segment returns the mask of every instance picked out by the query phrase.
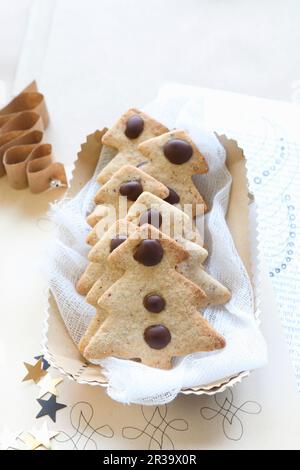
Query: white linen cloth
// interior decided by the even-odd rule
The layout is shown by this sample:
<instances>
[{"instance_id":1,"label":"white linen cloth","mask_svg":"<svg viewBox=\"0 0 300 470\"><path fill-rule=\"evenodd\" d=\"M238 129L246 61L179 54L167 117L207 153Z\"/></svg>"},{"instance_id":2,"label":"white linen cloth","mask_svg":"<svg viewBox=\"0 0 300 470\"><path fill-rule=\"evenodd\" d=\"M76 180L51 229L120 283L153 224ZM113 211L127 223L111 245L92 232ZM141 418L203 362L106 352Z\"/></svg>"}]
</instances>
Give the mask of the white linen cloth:
<instances>
[{"instance_id":1,"label":"white linen cloth","mask_svg":"<svg viewBox=\"0 0 300 470\"><path fill-rule=\"evenodd\" d=\"M124 403L135 403L151 405L167 403L175 398L182 388L204 385L246 370L251 370L264 365L267 359L266 345L255 319L255 306L252 286L242 262L238 255L225 220L225 216L230 193L231 177L225 166L225 152L213 132L205 130L201 127L202 103L197 93L197 89L178 85L167 85L162 88L154 101L144 108L146 112L170 128L182 128L186 130L208 162L209 170L207 174L197 176L197 186L201 189L201 193L211 209L205 217L204 235L209 254L205 267L209 273L230 289L233 298L224 306L211 306L202 312L214 328L225 337L227 345L223 350L211 353L196 353L174 360L174 367L169 371L154 369L132 361L110 358L99 361L108 380L108 394L114 399ZM49 277L51 289L57 302L60 312L73 340L77 343L84 332L95 310L76 291L74 286L87 264L86 257L89 249L84 242L89 228L85 219L98 185L95 179L98 173L97 168L94 176L74 199L63 201L53 206L51 211L58 228L49 268Z\"/></svg>"}]
</instances>

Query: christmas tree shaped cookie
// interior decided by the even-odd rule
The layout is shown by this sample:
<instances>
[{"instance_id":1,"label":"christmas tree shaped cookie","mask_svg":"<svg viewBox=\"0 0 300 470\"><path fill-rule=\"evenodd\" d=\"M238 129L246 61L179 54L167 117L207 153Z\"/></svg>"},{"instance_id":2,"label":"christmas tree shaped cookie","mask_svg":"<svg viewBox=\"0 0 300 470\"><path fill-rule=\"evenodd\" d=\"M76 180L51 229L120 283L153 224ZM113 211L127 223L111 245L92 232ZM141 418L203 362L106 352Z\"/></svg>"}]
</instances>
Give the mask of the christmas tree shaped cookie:
<instances>
[{"instance_id":1,"label":"christmas tree shaped cookie","mask_svg":"<svg viewBox=\"0 0 300 470\"><path fill-rule=\"evenodd\" d=\"M137 228L133 234L109 255L108 260L110 266L118 265L124 272L123 276L108 289L99 299L98 306L108 313L107 317L84 349L84 356L91 361L111 356L129 359L138 358L146 365L167 369L171 367L171 358L199 351L211 351L225 347L225 341L209 324L196 309L202 304L205 293L197 286L175 270L176 265L187 259L188 255L185 249L173 240L165 236L152 226L147 224Z\"/></svg>"},{"instance_id":2,"label":"christmas tree shaped cookie","mask_svg":"<svg viewBox=\"0 0 300 470\"><path fill-rule=\"evenodd\" d=\"M86 299L92 306L97 307L99 298L109 286L112 278L115 282L117 279L117 275L122 276L122 270L117 266L112 266L107 262L110 253L109 248L110 245L109 240L110 236L115 236L114 233L117 232L121 233L120 237L125 238L124 232L127 231L126 239L127 237L136 230L136 225L132 223L127 219L123 219L114 224L110 229L97 243L92 249L88 256L92 266L99 264L101 268L98 275L93 273L89 277L90 289L87 294ZM189 271L193 277L195 276L196 266L197 262L202 272L201 264L207 256L207 251L198 245L195 244L184 239L181 239L179 243L189 254L188 258L178 265L176 269L180 272L181 268L184 269L187 274L186 278L190 278ZM212 301L212 299L206 297L203 301L203 306ZM82 277L86 277L86 273Z\"/></svg>"},{"instance_id":3,"label":"christmas tree shaped cookie","mask_svg":"<svg viewBox=\"0 0 300 470\"><path fill-rule=\"evenodd\" d=\"M128 238L128 235L136 229L136 226L125 220L119 220L110 227L97 244L96 256L89 256L90 262L82 275L76 285L76 290L82 295L87 295L94 284L106 271L106 265L107 259L110 253Z\"/></svg>"},{"instance_id":4,"label":"christmas tree shaped cookie","mask_svg":"<svg viewBox=\"0 0 300 470\"><path fill-rule=\"evenodd\" d=\"M103 272L103 268L101 264L99 263L89 262L85 270L79 279L76 284L76 288L77 292L81 295L86 295L92 287L96 280L101 276Z\"/></svg>"},{"instance_id":5,"label":"christmas tree shaped cookie","mask_svg":"<svg viewBox=\"0 0 300 470\"><path fill-rule=\"evenodd\" d=\"M103 256L107 257L109 253L108 249L104 250L105 244L108 244L109 237L113 236L115 231L122 229L128 231L130 226L132 232L134 225L141 225L145 223L150 223L164 233L173 238L187 250L189 254L188 259L179 264L177 268L179 272L203 289L206 294L206 303L202 306L222 304L226 303L230 298L230 293L227 288L207 273L202 265L207 257L208 253L201 245L202 240L186 214L179 209L169 204L150 193L144 192L131 207L124 221L120 221L121 225L112 226L110 230L91 250L88 257L91 262L86 271L81 278L80 283L86 285L87 289L79 292L85 295L88 293L87 300L91 305L96 306L102 288L103 281L102 277L103 271ZM95 240L97 237L97 226L93 229L95 234ZM97 263L101 264L101 269L96 270ZM198 244L192 241L197 240Z\"/></svg>"},{"instance_id":6,"label":"christmas tree shaped cookie","mask_svg":"<svg viewBox=\"0 0 300 470\"><path fill-rule=\"evenodd\" d=\"M189 255L189 257L177 266L176 270L201 288L205 292L206 296L203 300L202 304L202 308L212 305L220 305L225 303L230 299L231 295L228 289L217 280L206 272L202 264L205 259L207 252L197 245L184 239L181 238L180 245L185 248ZM90 275L90 289L88 290L86 299L92 306L97 307L98 300L101 295L110 285L111 279L116 280L118 274L121 275L121 271L115 269L112 277L109 273L110 269L105 266L105 270L99 270L98 275L94 276ZM100 248L95 246L90 255L90 259L94 259L94 262L90 263L92 266L97 265L98 255Z\"/></svg>"},{"instance_id":7,"label":"christmas tree shaped cookie","mask_svg":"<svg viewBox=\"0 0 300 470\"><path fill-rule=\"evenodd\" d=\"M178 204L182 207L187 204L191 205L192 215L195 216L204 212L207 210L206 204L194 184L192 180L193 175L205 173L209 170L204 158L186 132L179 130L175 130L154 138L150 139L140 144L138 148L148 161L141 168L148 173L169 187L170 191L168 202Z\"/></svg>"},{"instance_id":8,"label":"christmas tree shaped cookie","mask_svg":"<svg viewBox=\"0 0 300 470\"><path fill-rule=\"evenodd\" d=\"M208 253L192 242L182 240L181 245L188 251L189 257L177 266L176 270L203 289L206 295L202 300L201 307L204 308L210 305L214 305L223 304L229 300L230 296L230 292L220 283L206 272L201 264ZM117 266L112 266L107 263L107 257L105 265L99 264L102 268L90 289L86 298L87 302L96 308L96 313L91 322L80 343L79 348L82 353L87 345L102 323L106 318L108 314L106 310L98 306L98 301L101 296L107 289L123 275L123 270ZM100 247L102 240L95 246L92 251L96 250L90 257L96 261L90 265L97 265L97 260L103 261L103 255L106 251L105 243Z\"/></svg>"},{"instance_id":9,"label":"christmas tree shaped cookie","mask_svg":"<svg viewBox=\"0 0 300 470\"><path fill-rule=\"evenodd\" d=\"M79 282L86 286L86 291L80 293L87 295L86 299L88 303L95 307L97 311L89 326L80 345L81 353L100 325L106 317L107 313L105 310L98 307L98 301L102 294L118 279L124 274L118 265L111 266L107 261L111 251L125 241L131 233L135 231L136 225L125 219L119 221L110 228L108 232L104 235L92 249L89 254L90 266L93 271L89 272L89 266ZM201 306L203 308L209 305L225 304L230 298L230 293L227 288L206 272L202 265L208 254L205 249L191 241L178 237L177 241L188 253L189 257L177 265L176 269L182 274L197 285L204 291L206 295L203 299ZM140 214L141 206L137 201L136 208L132 206L132 219L136 224L137 220L133 215L136 212L137 219ZM171 212L182 212L161 200L161 204L169 207ZM99 266L98 272L93 268ZM156 203L158 198L153 197ZM147 204L144 209L147 213Z\"/></svg>"},{"instance_id":10,"label":"christmas tree shaped cookie","mask_svg":"<svg viewBox=\"0 0 300 470\"><path fill-rule=\"evenodd\" d=\"M83 295L87 295L86 301L96 308L96 312L78 346L82 353L90 340L107 316L106 310L98 306L98 300L103 293L115 282L122 276L124 272L122 268L117 265L108 266L107 260L110 254L117 248L136 230L136 226L125 220L120 220L115 223L105 234L98 243L97 256L97 262L91 262L84 273L81 277L76 286L77 291Z\"/></svg>"},{"instance_id":11,"label":"christmas tree shaped cookie","mask_svg":"<svg viewBox=\"0 0 300 470\"><path fill-rule=\"evenodd\" d=\"M212 276L208 274L202 264L204 260L203 257L203 251L199 247L192 242L183 239L179 242L189 252L189 258L185 262L178 264L177 271L190 280L202 289L205 293L206 297L202 305L202 308L212 305L222 305L229 301L231 297L230 291L220 282Z\"/></svg>"},{"instance_id":12,"label":"christmas tree shaped cookie","mask_svg":"<svg viewBox=\"0 0 300 470\"><path fill-rule=\"evenodd\" d=\"M130 109L120 117L120 118L105 134L102 139L103 144L115 149L119 152L101 172L98 177L99 183L106 183L116 171L124 165L129 164L136 166L146 160L138 149L138 145L143 141L162 134L168 131L166 127L137 109Z\"/></svg>"},{"instance_id":13,"label":"christmas tree shaped cookie","mask_svg":"<svg viewBox=\"0 0 300 470\"><path fill-rule=\"evenodd\" d=\"M93 226L104 218L109 218L109 215L115 221L126 216L129 207L133 204L143 191L148 191L163 199L169 196L169 191L167 187L140 169L130 165L124 165L112 175L112 176L98 191L95 196L94 200L97 205L95 209L87 218L88 223Z\"/></svg>"},{"instance_id":14,"label":"christmas tree shaped cookie","mask_svg":"<svg viewBox=\"0 0 300 470\"><path fill-rule=\"evenodd\" d=\"M149 222L161 231L177 241L181 240L183 238L194 242L201 246L203 245L203 240L192 218L186 213L179 208L172 205L165 200L155 195L145 191L139 197L133 205L128 209L127 220L138 225Z\"/></svg>"},{"instance_id":15,"label":"christmas tree shaped cookie","mask_svg":"<svg viewBox=\"0 0 300 470\"><path fill-rule=\"evenodd\" d=\"M200 287L205 292L206 296L203 300L202 307L206 307L209 305L218 305L226 303L230 299L231 295L228 289L217 280L208 274L205 270L202 264L207 256L207 252L198 245L182 238L177 242L189 253L189 257L176 267L176 270ZM99 298L103 292L103 286L108 286L106 278L109 269L106 267L105 271L99 270L98 275L90 275L89 279L90 281L90 289L87 294L87 302L96 307ZM102 249L100 241L90 252L89 257L92 266L97 265L98 259L102 259Z\"/></svg>"},{"instance_id":16,"label":"christmas tree shaped cookie","mask_svg":"<svg viewBox=\"0 0 300 470\"><path fill-rule=\"evenodd\" d=\"M181 210L171 205L152 194L144 192L130 208L126 218L128 222L134 223L140 225L145 222L153 224L161 231L169 235L184 247L189 252L189 258L178 266L178 271L199 286L205 291L207 298L207 305L211 305L224 304L230 299L231 295L227 288L207 273L202 265L207 257L208 253L202 246L203 242L192 220ZM91 259L96 259L93 249L91 252Z\"/></svg>"},{"instance_id":17,"label":"christmas tree shaped cookie","mask_svg":"<svg viewBox=\"0 0 300 470\"><path fill-rule=\"evenodd\" d=\"M193 222L188 215L176 207L171 205L153 194L145 191L138 198L129 210L128 214L125 219L128 222L138 225L142 223L149 222L171 237L183 244L185 243L185 238L191 241L195 241L199 245L197 262L203 262L207 256L207 252L202 247L202 239ZM93 228L87 237L87 243L96 247L89 252L89 259L91 262L86 269L77 283L77 291L82 295L86 295L93 285L102 274L103 242L97 243L103 236L106 241L109 237L113 237L113 232L117 229L115 224L111 225L112 231L108 230L107 235L103 234L105 228L106 220L104 217L103 222L99 221ZM194 247L193 244L189 247Z\"/></svg>"}]
</instances>

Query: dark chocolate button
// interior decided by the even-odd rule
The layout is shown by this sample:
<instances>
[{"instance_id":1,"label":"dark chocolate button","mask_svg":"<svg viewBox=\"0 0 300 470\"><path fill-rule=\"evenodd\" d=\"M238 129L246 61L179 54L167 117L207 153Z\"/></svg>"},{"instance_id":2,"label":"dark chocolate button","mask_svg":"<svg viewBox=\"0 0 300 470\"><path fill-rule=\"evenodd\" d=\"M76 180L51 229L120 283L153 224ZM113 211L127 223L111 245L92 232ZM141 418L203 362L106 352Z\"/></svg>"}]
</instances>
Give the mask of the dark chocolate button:
<instances>
[{"instance_id":1,"label":"dark chocolate button","mask_svg":"<svg viewBox=\"0 0 300 470\"><path fill-rule=\"evenodd\" d=\"M145 295L143 302L144 307L149 311L153 313L160 313L165 307L165 303L166 305L164 298L157 294L150 294L146 296Z\"/></svg>"},{"instance_id":2,"label":"dark chocolate button","mask_svg":"<svg viewBox=\"0 0 300 470\"><path fill-rule=\"evenodd\" d=\"M146 239L141 242L138 246L135 252L134 257L135 260L146 266L153 266L158 264L162 260L164 252L160 242L158 240Z\"/></svg>"},{"instance_id":3,"label":"dark chocolate button","mask_svg":"<svg viewBox=\"0 0 300 470\"><path fill-rule=\"evenodd\" d=\"M148 210L144 212L141 216L139 220L139 224L140 226L144 224L150 224L158 229L159 229L162 223L162 216L160 212L155 209L148 209Z\"/></svg>"},{"instance_id":4,"label":"dark chocolate button","mask_svg":"<svg viewBox=\"0 0 300 470\"><path fill-rule=\"evenodd\" d=\"M126 196L129 200L134 201L138 198L143 191L143 187L141 183L138 181L129 181L120 185L119 191L121 195Z\"/></svg>"},{"instance_id":5,"label":"dark chocolate button","mask_svg":"<svg viewBox=\"0 0 300 470\"><path fill-rule=\"evenodd\" d=\"M127 237L123 235L121 235L113 239L111 239L110 246L110 252L111 252L117 248L120 245L127 239Z\"/></svg>"},{"instance_id":6,"label":"dark chocolate button","mask_svg":"<svg viewBox=\"0 0 300 470\"><path fill-rule=\"evenodd\" d=\"M175 204L179 203L180 199L179 195L173 189L169 187L168 186L169 192L168 198L163 199L170 204Z\"/></svg>"},{"instance_id":7,"label":"dark chocolate button","mask_svg":"<svg viewBox=\"0 0 300 470\"><path fill-rule=\"evenodd\" d=\"M188 161L191 157L193 153L193 149L191 145L187 142L181 139L171 139L164 145L163 150L166 157L171 163L179 165L184 163Z\"/></svg>"},{"instance_id":8,"label":"dark chocolate button","mask_svg":"<svg viewBox=\"0 0 300 470\"><path fill-rule=\"evenodd\" d=\"M144 120L138 115L132 115L128 120L126 124L125 133L126 136L130 139L135 139L140 136L144 129Z\"/></svg>"},{"instance_id":9,"label":"dark chocolate button","mask_svg":"<svg viewBox=\"0 0 300 470\"><path fill-rule=\"evenodd\" d=\"M144 332L144 338L146 342L151 348L156 349L162 349L168 345L171 340L171 335L169 329L162 325L153 325L148 327L147 327Z\"/></svg>"}]
</instances>

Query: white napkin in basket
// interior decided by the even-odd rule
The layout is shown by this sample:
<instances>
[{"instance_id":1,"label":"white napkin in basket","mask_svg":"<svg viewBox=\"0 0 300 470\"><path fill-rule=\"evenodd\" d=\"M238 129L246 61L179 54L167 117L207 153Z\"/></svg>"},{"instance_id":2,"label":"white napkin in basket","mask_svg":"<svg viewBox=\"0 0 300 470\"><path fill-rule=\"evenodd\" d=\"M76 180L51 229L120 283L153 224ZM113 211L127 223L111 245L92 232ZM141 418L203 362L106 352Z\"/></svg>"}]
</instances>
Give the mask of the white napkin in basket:
<instances>
[{"instance_id":1,"label":"white napkin in basket","mask_svg":"<svg viewBox=\"0 0 300 470\"><path fill-rule=\"evenodd\" d=\"M204 130L201 126L202 103L196 88L173 85L168 85L161 89L157 98L144 110L170 128L183 128L188 132L208 162L209 174L197 176L197 183L204 198L212 209L205 217L205 242L208 248L209 256L206 266L207 271L230 289L233 297L225 306L213 306L206 309L204 315L217 331L225 337L227 345L225 349L211 353L197 353L175 360L173 370L167 371L150 368L135 362L113 358L108 358L99 362L105 369L105 373L108 379L108 393L112 398L125 403L136 403L152 405L166 403L174 399L181 389L196 386L208 384L216 380L228 377L242 371L254 369L264 365L267 359L266 346L254 316L254 301L252 287L245 269L237 253L225 221L225 217L231 182L231 176L224 165L225 152L213 133ZM89 227L85 221L85 217L98 186L94 177L73 200L62 202L52 207L52 215L58 225L58 234L49 272L51 288L63 319L73 339L77 343L84 332L94 311L75 290L74 285L87 263L86 256L89 248L85 245L85 237Z\"/></svg>"}]
</instances>

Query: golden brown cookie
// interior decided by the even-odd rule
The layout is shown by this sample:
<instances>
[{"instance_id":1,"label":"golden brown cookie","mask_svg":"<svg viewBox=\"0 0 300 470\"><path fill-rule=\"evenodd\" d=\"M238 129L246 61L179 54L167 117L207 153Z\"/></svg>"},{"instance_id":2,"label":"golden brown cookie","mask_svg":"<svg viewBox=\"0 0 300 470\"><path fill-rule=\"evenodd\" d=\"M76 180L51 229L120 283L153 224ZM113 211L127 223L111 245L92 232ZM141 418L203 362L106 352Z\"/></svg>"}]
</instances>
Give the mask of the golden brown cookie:
<instances>
[{"instance_id":1,"label":"golden brown cookie","mask_svg":"<svg viewBox=\"0 0 300 470\"><path fill-rule=\"evenodd\" d=\"M100 205L96 205L94 209L87 217L87 223L92 227L93 227L101 220L109 215L110 206L109 208L108 206L99 204Z\"/></svg>"},{"instance_id":2,"label":"golden brown cookie","mask_svg":"<svg viewBox=\"0 0 300 470\"><path fill-rule=\"evenodd\" d=\"M189 252L189 257L177 266L176 270L198 286L204 291L206 295L201 304L201 308L205 308L209 305L218 305L226 303L231 297L230 291L217 280L208 274L202 264L205 260L208 252L196 244L183 238L175 240ZM87 296L87 302L96 307L97 307L97 302L100 296L104 291L103 287L105 278L107 277L107 271L102 269L102 271L98 276L96 272L93 280L91 277L91 286ZM101 246L97 243L92 249L89 255L89 259L92 260L91 265L96 265L98 261L98 255L101 259L102 253ZM117 274L113 276L114 282L117 278ZM105 284L106 288L109 285Z\"/></svg>"},{"instance_id":3,"label":"golden brown cookie","mask_svg":"<svg viewBox=\"0 0 300 470\"><path fill-rule=\"evenodd\" d=\"M202 290L175 270L176 265L188 258L188 253L178 243L162 234L152 226L146 224L136 229L130 237L108 256L108 266L117 266L124 270L124 275L99 298L98 305L109 314L84 350L84 356L91 361L109 356L113 356L130 359L139 358L144 364L154 367L171 368L171 358L199 351L210 351L224 347L225 341L209 324L196 309L206 295Z\"/></svg>"},{"instance_id":4,"label":"golden brown cookie","mask_svg":"<svg viewBox=\"0 0 300 470\"><path fill-rule=\"evenodd\" d=\"M98 310L83 338L80 344L81 353L104 320L107 311L98 308L98 301L102 294L115 282L123 275L123 270L117 265L107 266L107 259L110 253L109 246L110 237L114 237L116 232L123 235L134 232L136 226L124 220L117 222L116 227L111 227L109 232L93 247L89 254L89 259L91 262L91 266L97 265L101 266L101 272L98 277L95 273L94 278L89 277L90 285L90 289L87 295L87 301ZM202 265L208 254L206 250L191 241L181 238L176 241L189 253L188 258L177 265L176 269L180 273L200 287L206 294L201 303L201 308L211 305L223 304L229 300L230 296L229 290L207 273L204 269ZM82 277L84 281L85 274Z\"/></svg>"},{"instance_id":5,"label":"golden brown cookie","mask_svg":"<svg viewBox=\"0 0 300 470\"><path fill-rule=\"evenodd\" d=\"M201 264L205 259L208 253L201 247L202 240L192 220L179 209L173 206L151 193L144 191L138 198L129 210L126 220L137 225L144 222L150 222L155 225L162 231L182 244L188 242L184 238L195 241L201 246L197 247L192 244L189 245L189 251L197 249L198 256L197 261L201 260ZM103 224L99 221L89 234L87 238L87 242L92 245L97 245L89 252L89 258L91 264L82 276L77 285L80 289L78 290L81 294L86 295L88 291L99 278L98 272L94 264L99 262L102 266L103 248L107 239L105 236L101 243L96 242L103 236ZM98 292L97 284L94 289L90 292L89 301L94 307L97 300L96 294ZM191 257L186 263L192 262L195 257ZM109 231L107 237L112 237Z\"/></svg>"},{"instance_id":6,"label":"golden brown cookie","mask_svg":"<svg viewBox=\"0 0 300 470\"><path fill-rule=\"evenodd\" d=\"M128 237L128 234L135 230L135 225L125 220L120 220L111 226L103 236L97 243L97 256L95 256L96 262L92 262L93 254L90 258L91 252L89 255L90 262L78 281L76 287L77 292L82 295L87 295L94 284L102 275L106 270L106 262L109 255L114 249Z\"/></svg>"},{"instance_id":7,"label":"golden brown cookie","mask_svg":"<svg viewBox=\"0 0 300 470\"><path fill-rule=\"evenodd\" d=\"M177 268L178 272L180 273L198 286L205 292L206 296L201 305L202 309L210 305L222 305L229 301L231 297L230 291L215 278L208 274L202 264L204 260L203 251L200 247L192 242L183 239L178 242L189 252L189 258L185 261L179 264Z\"/></svg>"},{"instance_id":8,"label":"golden brown cookie","mask_svg":"<svg viewBox=\"0 0 300 470\"><path fill-rule=\"evenodd\" d=\"M121 264L108 262L111 253L116 250L125 242L126 238L130 237L131 243L135 232L140 236L140 232L137 229L136 225L132 224L126 220L121 220L115 223L101 239L89 254L89 258L93 264L98 263L102 268L101 276L94 280L93 284L87 295L87 302L97 308L96 313L91 322L87 330L83 336L79 344L79 350L83 353L85 347L96 332L106 315L106 310L98 306L98 300L109 287L121 277L124 272L124 268ZM82 276L79 282L86 285L87 281L85 272ZM182 249L181 255L185 258L187 253Z\"/></svg>"},{"instance_id":9,"label":"golden brown cookie","mask_svg":"<svg viewBox=\"0 0 300 470\"><path fill-rule=\"evenodd\" d=\"M85 333L78 344L78 348L81 354L83 355L85 349L90 341L101 325L107 317L108 316L108 312L104 309L102 307L98 307L95 314L90 323Z\"/></svg>"},{"instance_id":10,"label":"golden brown cookie","mask_svg":"<svg viewBox=\"0 0 300 470\"><path fill-rule=\"evenodd\" d=\"M174 130L141 143L138 148L148 162L140 167L170 188L169 202L173 204L179 204L182 208L185 205L190 205L192 216L198 215L206 211L207 207L203 199L192 181L192 177L197 174L207 173L208 169L207 162L187 133L181 130Z\"/></svg>"},{"instance_id":11,"label":"golden brown cookie","mask_svg":"<svg viewBox=\"0 0 300 470\"><path fill-rule=\"evenodd\" d=\"M151 222L164 233L172 237L187 250L189 254L189 258L177 266L178 271L186 277L204 290L207 296L201 307L213 304L222 304L228 301L230 297L230 293L227 288L207 273L204 269L202 265L206 258L208 253L201 245L202 241L193 224L191 224L191 219L179 209L169 204L150 193L144 192L130 208L124 223L129 222L138 225L144 222ZM102 282L99 278L95 269L94 277L89 276L90 288L94 283L94 287L89 293L88 300L90 304L96 306L99 296L99 292L97 286ZM103 242L97 242L88 255L92 265L99 262L102 266L103 252ZM96 226L91 233L95 241L98 239ZM192 241L197 240L198 244ZM86 277L85 273L82 278Z\"/></svg>"},{"instance_id":12,"label":"golden brown cookie","mask_svg":"<svg viewBox=\"0 0 300 470\"><path fill-rule=\"evenodd\" d=\"M163 200L155 195L145 191L138 198L128 211L127 220L138 225L147 222L157 227L161 231L172 238L178 240L183 238L194 242L201 246L203 245L203 241L192 218L179 208L172 205L165 200Z\"/></svg>"},{"instance_id":13,"label":"golden brown cookie","mask_svg":"<svg viewBox=\"0 0 300 470\"><path fill-rule=\"evenodd\" d=\"M96 280L102 275L103 271L103 266L99 263L92 263L90 262L85 270L76 284L76 288L77 292L81 295L86 295L92 287Z\"/></svg>"},{"instance_id":14,"label":"golden brown cookie","mask_svg":"<svg viewBox=\"0 0 300 470\"><path fill-rule=\"evenodd\" d=\"M145 161L145 157L140 152L137 147L143 141L167 132L167 128L141 111L137 109L132 108L122 115L119 119L105 134L102 139L103 144L118 150L117 154L100 173L97 180L101 183L107 182L118 169L127 164L136 166Z\"/></svg>"}]
</instances>

